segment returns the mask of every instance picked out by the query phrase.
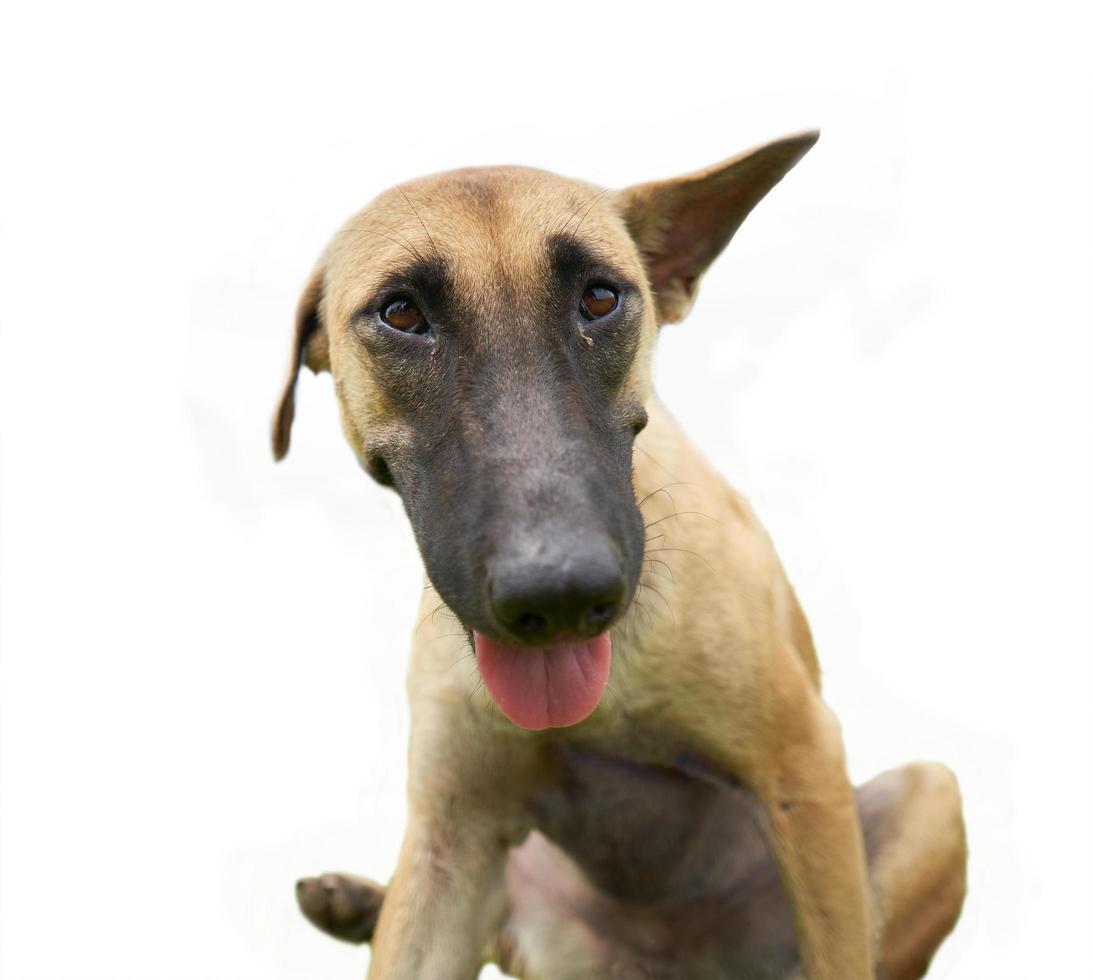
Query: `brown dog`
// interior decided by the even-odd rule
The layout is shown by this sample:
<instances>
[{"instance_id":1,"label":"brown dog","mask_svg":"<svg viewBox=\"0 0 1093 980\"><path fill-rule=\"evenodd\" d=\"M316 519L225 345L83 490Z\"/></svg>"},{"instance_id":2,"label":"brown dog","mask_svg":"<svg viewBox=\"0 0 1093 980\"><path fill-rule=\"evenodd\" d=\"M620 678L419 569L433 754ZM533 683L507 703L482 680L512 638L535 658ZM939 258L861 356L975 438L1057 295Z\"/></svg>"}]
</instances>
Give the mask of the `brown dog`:
<instances>
[{"instance_id":1,"label":"brown dog","mask_svg":"<svg viewBox=\"0 0 1093 980\"><path fill-rule=\"evenodd\" d=\"M344 431L364 468L402 497L429 575L411 658L410 820L394 877L387 889L347 875L328 875L298 883L300 904L313 923L343 939L372 942L371 977L468 978L492 957L508 972L535 978L805 976L814 980L919 977L959 914L964 894L966 853L959 795L952 774L937 764L917 764L883 775L855 793L846 775L839 727L822 700L810 631L766 535L748 506L694 450L651 391L650 360L659 327L687 314L701 277L755 205L814 144L816 133L770 143L703 172L612 193L535 170L513 167L464 170L429 177L382 195L340 230L318 266L299 304L290 374L273 424L275 455L287 452L299 365L333 372Z\"/></svg>"}]
</instances>

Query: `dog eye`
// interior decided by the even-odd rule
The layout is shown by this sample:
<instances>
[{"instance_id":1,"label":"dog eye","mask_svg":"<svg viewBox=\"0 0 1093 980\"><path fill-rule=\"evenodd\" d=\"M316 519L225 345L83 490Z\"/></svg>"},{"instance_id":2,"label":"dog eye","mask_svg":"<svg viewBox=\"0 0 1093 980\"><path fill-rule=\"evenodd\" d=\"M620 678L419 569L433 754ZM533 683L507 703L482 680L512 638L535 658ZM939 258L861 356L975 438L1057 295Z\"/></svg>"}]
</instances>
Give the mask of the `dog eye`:
<instances>
[{"instance_id":1,"label":"dog eye","mask_svg":"<svg viewBox=\"0 0 1093 980\"><path fill-rule=\"evenodd\" d=\"M601 318L614 310L618 303L618 293L609 287L598 285L588 286L583 295L580 304L580 312L586 319L591 320Z\"/></svg>"},{"instance_id":2,"label":"dog eye","mask_svg":"<svg viewBox=\"0 0 1093 980\"><path fill-rule=\"evenodd\" d=\"M390 302L384 308L381 315L384 322L389 326L402 332L418 334L425 332L428 328L428 324L419 308L409 299L401 297Z\"/></svg>"}]
</instances>

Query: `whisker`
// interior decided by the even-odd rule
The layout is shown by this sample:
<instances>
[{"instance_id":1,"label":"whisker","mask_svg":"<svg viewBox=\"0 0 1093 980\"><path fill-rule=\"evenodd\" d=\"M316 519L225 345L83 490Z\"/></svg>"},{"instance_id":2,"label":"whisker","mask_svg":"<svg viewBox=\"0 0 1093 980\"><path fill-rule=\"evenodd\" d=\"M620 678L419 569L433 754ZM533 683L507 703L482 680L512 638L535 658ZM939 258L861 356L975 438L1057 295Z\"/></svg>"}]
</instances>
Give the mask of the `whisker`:
<instances>
[{"instance_id":1,"label":"whisker","mask_svg":"<svg viewBox=\"0 0 1093 980\"><path fill-rule=\"evenodd\" d=\"M445 604L442 601L428 613L419 621L414 630L415 634L425 623L428 620Z\"/></svg>"},{"instance_id":2,"label":"whisker","mask_svg":"<svg viewBox=\"0 0 1093 980\"><path fill-rule=\"evenodd\" d=\"M651 614L645 605L639 600L640 593L633 599L633 605L636 611L645 616L647 626L652 629L653 623Z\"/></svg>"},{"instance_id":3,"label":"whisker","mask_svg":"<svg viewBox=\"0 0 1093 980\"><path fill-rule=\"evenodd\" d=\"M588 216L593 208L609 191L605 189L596 196L591 202L583 214L572 234L576 235L584 221Z\"/></svg>"},{"instance_id":4,"label":"whisker","mask_svg":"<svg viewBox=\"0 0 1093 980\"><path fill-rule=\"evenodd\" d=\"M654 493L648 495L639 502L637 506L640 511L643 504L656 494L663 493L667 496L674 510L678 512L678 506L673 497L666 487L653 492Z\"/></svg>"},{"instance_id":5,"label":"whisker","mask_svg":"<svg viewBox=\"0 0 1093 980\"><path fill-rule=\"evenodd\" d=\"M702 512L693 511L678 512L666 516L645 525L646 529L650 528L658 524L671 518L686 516L701 516L712 521L717 524L721 524L717 520Z\"/></svg>"},{"instance_id":6,"label":"whisker","mask_svg":"<svg viewBox=\"0 0 1093 980\"><path fill-rule=\"evenodd\" d=\"M608 681L605 684L605 688L610 695L625 714L627 708L625 701L617 689Z\"/></svg>"},{"instance_id":7,"label":"whisker","mask_svg":"<svg viewBox=\"0 0 1093 980\"><path fill-rule=\"evenodd\" d=\"M667 600L661 592L647 583L640 583L643 588L647 588L660 598L669 612L671 616L673 624L673 629L675 629L677 625L673 610Z\"/></svg>"},{"instance_id":8,"label":"whisker","mask_svg":"<svg viewBox=\"0 0 1093 980\"><path fill-rule=\"evenodd\" d=\"M429 240L435 256L439 257L439 252L433 239L428 229L416 208L400 184L395 186L413 212L415 216L425 232Z\"/></svg>"},{"instance_id":9,"label":"whisker","mask_svg":"<svg viewBox=\"0 0 1093 980\"><path fill-rule=\"evenodd\" d=\"M675 481L657 489L648 494L636 504L640 508L643 504L654 496L659 493L665 493L675 506L675 502L670 493L667 492L669 487L684 486L698 486L699 484L689 481Z\"/></svg>"},{"instance_id":10,"label":"whisker","mask_svg":"<svg viewBox=\"0 0 1093 980\"><path fill-rule=\"evenodd\" d=\"M702 561L709 567L713 569L714 566L706 559L698 553L685 549L673 548L660 548L656 549L650 549L645 554L649 554L657 552L678 552L690 554Z\"/></svg>"},{"instance_id":11,"label":"whisker","mask_svg":"<svg viewBox=\"0 0 1093 980\"><path fill-rule=\"evenodd\" d=\"M406 241L401 241L389 235L378 232L367 232L365 233L384 238L400 247L408 253L414 259L421 261L423 257ZM386 227L391 227L381 222Z\"/></svg>"},{"instance_id":12,"label":"whisker","mask_svg":"<svg viewBox=\"0 0 1093 980\"><path fill-rule=\"evenodd\" d=\"M645 449L635 443L633 448L637 451L639 451L644 455L656 466L672 478L678 481L678 476L670 471L660 463Z\"/></svg>"},{"instance_id":13,"label":"whisker","mask_svg":"<svg viewBox=\"0 0 1093 980\"><path fill-rule=\"evenodd\" d=\"M643 562L643 564L650 563L655 563L663 566L667 570L670 581L675 582L674 574L669 564L665 561L658 559L646 558Z\"/></svg>"},{"instance_id":14,"label":"whisker","mask_svg":"<svg viewBox=\"0 0 1093 980\"><path fill-rule=\"evenodd\" d=\"M376 221L380 226L386 229L393 235L399 236L400 242L407 251L417 260L422 261L423 257L408 237L405 232L388 223L377 218Z\"/></svg>"},{"instance_id":15,"label":"whisker","mask_svg":"<svg viewBox=\"0 0 1093 980\"><path fill-rule=\"evenodd\" d=\"M463 663L470 658L474 656L473 651L471 651L455 659L447 670L449 672L457 666Z\"/></svg>"},{"instance_id":16,"label":"whisker","mask_svg":"<svg viewBox=\"0 0 1093 980\"><path fill-rule=\"evenodd\" d=\"M442 601L433 611L430 615L430 619L435 621L436 614L442 611L453 621L457 621L454 614L451 610L446 608L445 603Z\"/></svg>"},{"instance_id":17,"label":"whisker","mask_svg":"<svg viewBox=\"0 0 1093 980\"><path fill-rule=\"evenodd\" d=\"M442 612L446 616L453 622L459 623L458 617L447 607L445 602L442 600L418 622L413 632L415 636L427 622L434 622L437 615Z\"/></svg>"},{"instance_id":18,"label":"whisker","mask_svg":"<svg viewBox=\"0 0 1093 980\"><path fill-rule=\"evenodd\" d=\"M590 200L581 204L566 216L566 220L557 234L562 235L566 234L570 224L580 213L580 222L583 223L583 221L592 208L608 191L604 190L592 196ZM576 228L579 229L580 223Z\"/></svg>"}]
</instances>

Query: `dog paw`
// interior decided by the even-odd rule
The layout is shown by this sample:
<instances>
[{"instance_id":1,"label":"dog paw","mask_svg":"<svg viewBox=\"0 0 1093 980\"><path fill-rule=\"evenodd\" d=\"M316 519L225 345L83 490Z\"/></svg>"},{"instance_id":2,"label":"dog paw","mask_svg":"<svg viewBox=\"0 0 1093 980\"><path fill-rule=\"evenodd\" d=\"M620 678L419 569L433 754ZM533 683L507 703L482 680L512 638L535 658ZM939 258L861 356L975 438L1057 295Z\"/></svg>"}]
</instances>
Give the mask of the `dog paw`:
<instances>
[{"instance_id":1,"label":"dog paw","mask_svg":"<svg viewBox=\"0 0 1093 980\"><path fill-rule=\"evenodd\" d=\"M369 942L372 937L384 895L384 887L368 879L336 873L327 873L320 876L300 879L296 885L297 902L305 917L320 930L340 940L358 944Z\"/></svg>"}]
</instances>

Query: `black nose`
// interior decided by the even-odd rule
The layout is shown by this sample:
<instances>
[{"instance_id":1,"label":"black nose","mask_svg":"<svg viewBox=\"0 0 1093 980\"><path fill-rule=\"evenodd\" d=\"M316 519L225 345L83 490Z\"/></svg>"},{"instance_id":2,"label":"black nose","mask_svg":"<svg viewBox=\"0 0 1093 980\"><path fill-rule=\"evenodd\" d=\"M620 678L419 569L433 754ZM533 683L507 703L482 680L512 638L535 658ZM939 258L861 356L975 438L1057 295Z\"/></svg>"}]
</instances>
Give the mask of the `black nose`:
<instances>
[{"instance_id":1,"label":"black nose","mask_svg":"<svg viewBox=\"0 0 1093 980\"><path fill-rule=\"evenodd\" d=\"M545 645L561 638L591 638L607 628L621 608L626 594L626 584L616 552L607 540L593 536L564 544L558 540L542 548L529 549L530 555L499 556L490 567L490 596L493 613L500 627L524 643Z\"/></svg>"}]
</instances>

